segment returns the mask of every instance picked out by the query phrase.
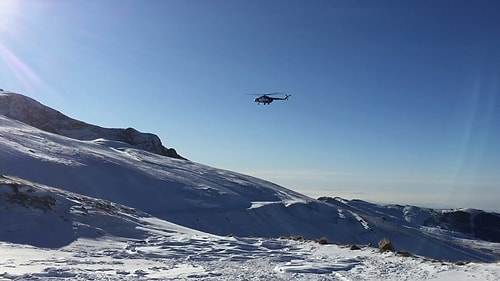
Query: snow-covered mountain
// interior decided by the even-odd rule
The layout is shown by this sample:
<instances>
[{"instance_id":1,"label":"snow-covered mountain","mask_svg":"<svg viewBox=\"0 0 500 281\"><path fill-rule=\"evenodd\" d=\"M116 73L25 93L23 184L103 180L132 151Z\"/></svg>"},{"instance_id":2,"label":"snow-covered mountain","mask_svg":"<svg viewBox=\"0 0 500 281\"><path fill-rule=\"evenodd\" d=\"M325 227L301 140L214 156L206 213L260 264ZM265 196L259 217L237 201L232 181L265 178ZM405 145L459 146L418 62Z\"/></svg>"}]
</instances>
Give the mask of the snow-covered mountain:
<instances>
[{"instance_id":1,"label":"snow-covered mountain","mask_svg":"<svg viewBox=\"0 0 500 281\"><path fill-rule=\"evenodd\" d=\"M286 251L302 247L288 240L282 241L278 237L303 237L308 240L322 238L331 243L375 246L383 238L389 238L397 251L439 260L497 262L500 258L500 248L497 243L483 241L478 238L496 241L499 231L498 214L471 210L434 210L409 206L382 206L358 200L349 201L338 198L324 198L316 200L270 182L234 172L219 169L143 149L111 134L84 134L93 124L75 128L66 124L79 121L62 118L61 114L21 95L4 92L0 94L0 176L0 241L32 245L38 247L63 248L72 247L82 239L101 239L112 236L119 240L134 241L130 247L147 254L147 259L170 254L178 257L184 253L188 257L204 251L204 262L212 255L223 260L223 252L240 253L238 259L247 259L240 256L247 250L252 257L278 256L277 260L267 261L276 264L278 271L292 272L301 266L293 263L294 255L287 256ZM185 251L170 249L187 243L177 241L186 235L194 246ZM320 273L335 271L335 266L323 264L317 268ZM344 270L354 269L359 259L345 266L338 266ZM129 257L130 252L115 249L113 253ZM265 247L255 248L255 243L265 243ZM4 252L9 245L0 247ZM0 261L0 267L8 263ZM374 251L370 246L365 251ZM337 265L328 258L328 263ZM468 218L466 228L464 216ZM18 99L25 102L11 102ZM212 273L200 274L206 277Z\"/></svg>"},{"instance_id":2,"label":"snow-covered mountain","mask_svg":"<svg viewBox=\"0 0 500 281\"><path fill-rule=\"evenodd\" d=\"M438 228L442 231L447 231L455 235L462 235L476 238L492 242L500 242L500 215L497 213L487 212L475 209L434 209L411 206L393 205L387 205L383 206L358 200L353 200L347 201L340 198L333 198L323 197L318 199L327 202L335 206L340 209L350 209L355 212L362 214L365 219L370 221L382 219L385 223L390 221L401 226L415 227L429 230L433 228Z\"/></svg>"},{"instance_id":3,"label":"snow-covered mountain","mask_svg":"<svg viewBox=\"0 0 500 281\"><path fill-rule=\"evenodd\" d=\"M165 148L158 136L148 133L142 133L132 128L121 129L111 128L104 128L73 119L26 96L10 92L0 91L0 114L13 119L26 123L42 130L80 140L93 140L98 138L102 138L124 142L129 144L137 148L158 154L176 158L184 159L172 148Z\"/></svg>"}]
</instances>

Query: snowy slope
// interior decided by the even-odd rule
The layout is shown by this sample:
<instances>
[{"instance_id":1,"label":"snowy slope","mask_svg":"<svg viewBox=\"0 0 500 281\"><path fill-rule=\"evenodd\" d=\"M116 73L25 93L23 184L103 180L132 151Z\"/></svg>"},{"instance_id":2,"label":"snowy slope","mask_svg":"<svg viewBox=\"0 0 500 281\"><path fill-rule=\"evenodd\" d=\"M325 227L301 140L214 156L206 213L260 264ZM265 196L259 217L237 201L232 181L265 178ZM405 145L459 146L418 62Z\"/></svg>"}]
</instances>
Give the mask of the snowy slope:
<instances>
[{"instance_id":1,"label":"snowy slope","mask_svg":"<svg viewBox=\"0 0 500 281\"><path fill-rule=\"evenodd\" d=\"M437 228L422 228L421 224L406 218L410 216L399 211L392 216L382 212L376 206L360 201L330 200L322 201L309 198L285 188L263 180L233 172L214 168L181 159L176 159L138 149L126 143L107 139L80 140L46 132L16 120L0 115L0 173L60 188L68 191L125 205L178 225L217 235L233 235L239 237L275 237L300 235L310 239L324 238L333 243L371 245L376 246L380 239L387 237L393 241L396 249L436 259L476 261L497 261L499 253L490 249L489 244L476 243L474 238L465 236L455 237L452 233L433 231Z\"/></svg>"},{"instance_id":2,"label":"snowy slope","mask_svg":"<svg viewBox=\"0 0 500 281\"><path fill-rule=\"evenodd\" d=\"M498 280L500 273L499 264L438 262L413 256L407 257L392 253L381 253L370 247L352 250L347 247L335 245L321 245L311 242L302 242L285 239L230 237L217 236L182 227L154 217L135 209L100 199L88 197L16 178L0 176L0 280Z\"/></svg>"}]
</instances>

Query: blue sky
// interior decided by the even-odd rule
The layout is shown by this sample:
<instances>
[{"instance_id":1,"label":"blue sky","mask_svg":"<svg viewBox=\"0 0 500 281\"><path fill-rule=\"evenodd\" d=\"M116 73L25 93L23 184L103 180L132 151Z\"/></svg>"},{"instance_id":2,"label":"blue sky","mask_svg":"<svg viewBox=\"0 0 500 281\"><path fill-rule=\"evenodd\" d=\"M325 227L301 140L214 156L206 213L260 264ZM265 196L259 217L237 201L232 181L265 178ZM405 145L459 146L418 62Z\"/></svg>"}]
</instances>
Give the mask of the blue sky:
<instances>
[{"instance_id":1,"label":"blue sky","mask_svg":"<svg viewBox=\"0 0 500 281\"><path fill-rule=\"evenodd\" d=\"M130 127L159 135L166 146L176 148L179 153L196 162L258 176L314 197L325 195L385 202L500 209L500 102L499 98L500 58L500 4L493 1L154 1L5 1L0 6L0 87L25 94L74 118L105 127ZM265 106L253 103L254 97L246 95L277 91L293 94L290 100Z\"/></svg>"}]
</instances>

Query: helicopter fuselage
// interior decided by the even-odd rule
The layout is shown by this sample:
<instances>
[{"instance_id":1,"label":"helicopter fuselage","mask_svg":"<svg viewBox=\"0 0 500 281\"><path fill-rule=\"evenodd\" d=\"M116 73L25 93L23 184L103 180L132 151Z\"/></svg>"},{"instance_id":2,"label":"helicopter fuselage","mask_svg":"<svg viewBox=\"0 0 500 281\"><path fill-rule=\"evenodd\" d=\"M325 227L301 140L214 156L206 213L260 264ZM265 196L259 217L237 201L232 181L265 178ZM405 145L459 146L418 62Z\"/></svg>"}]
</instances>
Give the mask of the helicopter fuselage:
<instances>
[{"instance_id":1,"label":"helicopter fuselage","mask_svg":"<svg viewBox=\"0 0 500 281\"><path fill-rule=\"evenodd\" d=\"M285 97L283 98L277 98L271 97L267 95L264 95L257 97L254 101L259 104L262 103L265 104L263 105L269 104L275 100L287 100L290 95L285 95Z\"/></svg>"},{"instance_id":2,"label":"helicopter fuselage","mask_svg":"<svg viewBox=\"0 0 500 281\"><path fill-rule=\"evenodd\" d=\"M273 102L274 98L264 95L262 96L261 96L255 99L255 102L259 104L261 103L266 104L271 104L269 103Z\"/></svg>"}]
</instances>

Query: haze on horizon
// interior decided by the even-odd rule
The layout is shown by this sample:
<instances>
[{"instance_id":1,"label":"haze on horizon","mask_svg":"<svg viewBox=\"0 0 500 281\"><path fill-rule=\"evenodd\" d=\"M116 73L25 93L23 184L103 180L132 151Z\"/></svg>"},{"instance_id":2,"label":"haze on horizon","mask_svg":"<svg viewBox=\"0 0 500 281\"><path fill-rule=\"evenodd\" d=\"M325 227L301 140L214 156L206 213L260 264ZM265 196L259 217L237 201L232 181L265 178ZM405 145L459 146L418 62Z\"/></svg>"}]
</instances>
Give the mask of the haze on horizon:
<instances>
[{"instance_id":1,"label":"haze on horizon","mask_svg":"<svg viewBox=\"0 0 500 281\"><path fill-rule=\"evenodd\" d=\"M499 70L500 66L500 3L489 1L462 2L452 1L313 1L150 1L147 6L137 1L52 1L28 2L12 0L0 3L0 84L0 88L27 95L73 118L106 127L130 127L159 135L166 146L173 147L182 155L196 162L261 177L310 196L337 196L377 202L499 210L500 154ZM258 106L247 94L276 91L293 94L289 101Z\"/></svg>"}]
</instances>

